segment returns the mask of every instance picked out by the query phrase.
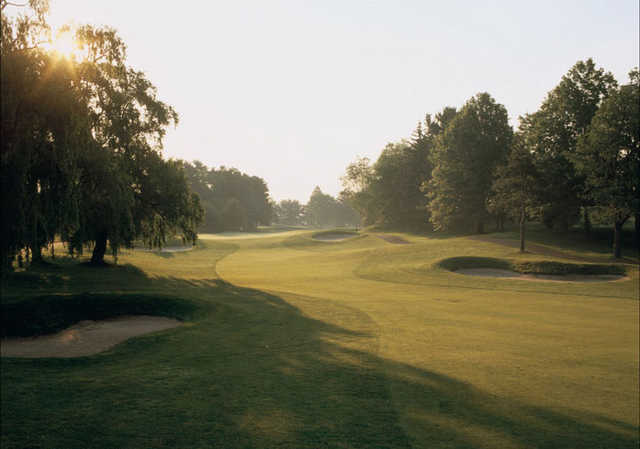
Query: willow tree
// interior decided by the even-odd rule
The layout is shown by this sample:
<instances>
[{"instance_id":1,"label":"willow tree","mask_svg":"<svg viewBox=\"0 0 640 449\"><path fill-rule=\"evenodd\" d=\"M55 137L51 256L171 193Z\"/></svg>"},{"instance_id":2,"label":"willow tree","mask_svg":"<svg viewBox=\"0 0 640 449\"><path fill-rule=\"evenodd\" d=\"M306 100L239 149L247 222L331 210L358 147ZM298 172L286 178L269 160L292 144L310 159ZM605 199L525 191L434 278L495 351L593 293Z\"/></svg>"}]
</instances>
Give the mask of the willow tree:
<instances>
[{"instance_id":1,"label":"willow tree","mask_svg":"<svg viewBox=\"0 0 640 449\"><path fill-rule=\"evenodd\" d=\"M78 171L77 160L89 135L87 118L88 109L74 82L74 69L69 61L43 50L39 44L48 39L49 30L44 19L47 2L31 1L31 10L25 8L15 17L6 16L6 7L17 6L2 0L2 39L0 43L0 95L1 105L0 176L2 199L0 262L3 273L10 268L13 257L24 249L28 249L36 263L41 257L41 248L53 241L56 235L69 235L77 224Z\"/></svg>"},{"instance_id":2,"label":"willow tree","mask_svg":"<svg viewBox=\"0 0 640 449\"><path fill-rule=\"evenodd\" d=\"M180 232L186 241L195 241L197 226L202 219L202 209L196 196L190 193L180 163L162 160L162 140L168 127L177 124L178 116L173 108L158 99L156 87L146 78L145 74L126 65L126 46L113 29L84 26L77 30L76 39L79 44L79 51L86 56L76 66L78 88L90 108L90 126L94 142L90 157L84 159L84 171L94 176L84 176L87 187L83 193L82 226L73 238L75 247L88 243L94 243L92 263L102 264L108 241L115 254L121 245L130 246L135 239L141 238L149 247L162 246L171 233Z\"/></svg>"},{"instance_id":3,"label":"willow tree","mask_svg":"<svg viewBox=\"0 0 640 449\"><path fill-rule=\"evenodd\" d=\"M102 264L108 241L115 254L120 246L128 245L139 237L151 246L163 245L169 233L181 232L185 240L194 241L202 213L198 198L189 191L180 162L163 161L160 153L166 128L177 123L177 112L158 99L156 89L144 74L127 66L125 45L111 28L80 27L75 34L78 47L76 56L65 56L45 50L41 44L51 37L45 19L47 1L31 0L23 13L14 18L5 16L5 8L23 6L2 0L2 40L0 44L1 70L1 127L0 178L2 190L2 208L0 256L3 273L9 268L15 255L28 248L36 260L42 247L58 236L69 242L72 249L80 249L87 244L94 244L92 262Z\"/></svg>"}]
</instances>

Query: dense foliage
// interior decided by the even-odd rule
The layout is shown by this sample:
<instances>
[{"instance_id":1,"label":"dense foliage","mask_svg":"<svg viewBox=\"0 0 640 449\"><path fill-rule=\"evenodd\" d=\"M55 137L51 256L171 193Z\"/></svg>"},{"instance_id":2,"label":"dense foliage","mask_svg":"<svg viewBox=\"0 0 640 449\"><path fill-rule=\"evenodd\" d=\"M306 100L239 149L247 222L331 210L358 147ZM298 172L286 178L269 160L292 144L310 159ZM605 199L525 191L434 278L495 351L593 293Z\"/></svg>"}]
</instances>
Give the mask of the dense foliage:
<instances>
[{"instance_id":1,"label":"dense foliage","mask_svg":"<svg viewBox=\"0 0 640 449\"><path fill-rule=\"evenodd\" d=\"M515 134L509 125L506 108L486 93L479 94L467 101L460 110L446 108L432 120L430 116L418 126L411 139L387 144L376 161L361 157L349 164L343 177L343 195L360 214L364 224L388 225L399 228L482 232L488 219L494 219L500 231L506 218L520 221L521 247L524 251L524 225L527 220L540 220L550 228L565 231L582 219L586 232L590 233L592 216L614 226L613 251L616 258L621 256L621 226L633 215L636 227L636 245L640 228L640 150L638 145L640 133L639 78L637 68L630 73L631 82L620 88L612 75L589 60L577 62L548 94L538 111L520 118L520 125Z\"/></svg>"},{"instance_id":2,"label":"dense foliage","mask_svg":"<svg viewBox=\"0 0 640 449\"><path fill-rule=\"evenodd\" d=\"M200 229L209 232L236 231L251 231L256 230L258 225L270 225L272 217L273 208L266 182L261 178L245 174L234 168L221 167L217 169L208 167L197 160L192 163L184 163L185 171L191 189L198 194L205 212L204 219Z\"/></svg>"},{"instance_id":3,"label":"dense foliage","mask_svg":"<svg viewBox=\"0 0 640 449\"><path fill-rule=\"evenodd\" d=\"M71 34L76 44L77 55L63 55L43 46L54 38L45 20L46 2L34 1L14 18L4 14L7 6L22 7L2 0L1 82L1 120L0 179L2 190L2 208L0 262L3 272L11 268L14 259L30 254L32 261L41 260L41 250L59 237L69 243L70 252L82 251L86 244L93 246L92 263L102 264L108 243L115 256L122 245L127 246L140 239L150 246L161 246L167 238L178 232L188 241L194 241L202 212L198 198L189 191L180 163L163 159L160 154L166 127L177 123L177 114L172 108L159 100L155 88L144 74L126 66L126 46L112 29L83 26L73 31L65 27L58 32Z\"/></svg>"},{"instance_id":4,"label":"dense foliage","mask_svg":"<svg viewBox=\"0 0 640 449\"><path fill-rule=\"evenodd\" d=\"M426 224L429 218L426 213L427 200L421 186L431 180L433 168L433 154L438 137L457 113L455 108L447 107L433 116L427 114L424 121L419 122L410 139L387 145L376 162L372 164L368 158L359 158L348 166L342 180L344 189L341 195L358 211L365 225L377 224L399 227L417 228Z\"/></svg>"},{"instance_id":5,"label":"dense foliage","mask_svg":"<svg viewBox=\"0 0 640 449\"><path fill-rule=\"evenodd\" d=\"M636 238L640 227L640 76L637 68L630 73L630 83L611 91L595 114L588 131L581 136L573 159L579 174L583 177L588 199L595 205L600 214L614 224L614 249L616 258L620 256L621 247L620 243L622 226L631 216L635 216Z\"/></svg>"},{"instance_id":6,"label":"dense foliage","mask_svg":"<svg viewBox=\"0 0 640 449\"><path fill-rule=\"evenodd\" d=\"M340 226L357 226L360 221L360 216L344 195L339 195L337 199L328 194L323 193L317 185L311 194L307 204L302 204L296 200L283 200L275 205L274 209L275 221L280 224L321 227Z\"/></svg>"}]
</instances>

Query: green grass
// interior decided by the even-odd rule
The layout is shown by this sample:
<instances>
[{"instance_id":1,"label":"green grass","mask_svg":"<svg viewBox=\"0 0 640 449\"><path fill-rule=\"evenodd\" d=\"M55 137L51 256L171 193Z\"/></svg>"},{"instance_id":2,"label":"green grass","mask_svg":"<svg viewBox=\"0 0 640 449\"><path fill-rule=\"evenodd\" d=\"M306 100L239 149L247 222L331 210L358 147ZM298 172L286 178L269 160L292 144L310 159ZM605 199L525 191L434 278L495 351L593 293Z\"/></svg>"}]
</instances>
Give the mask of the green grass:
<instances>
[{"instance_id":1,"label":"green grass","mask_svg":"<svg viewBox=\"0 0 640 449\"><path fill-rule=\"evenodd\" d=\"M153 312L186 320L185 326L132 339L102 354L75 359L2 359L2 448L206 448L210 447L371 448L636 448L638 444L638 312L638 266L614 263L593 249L545 243L566 258L533 253L520 255L515 248L470 237L433 238L400 233L410 244L396 245L368 235L329 244L312 240L312 232L292 231L253 238L214 238L200 241L195 250L183 253L125 252L116 268L97 269L59 258L55 265L16 275L3 289L3 311L21 304L23 317L35 304L73 300L82 311L98 296L109 312L142 304ZM591 283L540 283L505 279L473 278L450 272L442 263L455 257L473 257L546 267L543 263L614 266L628 273L629 280Z\"/></svg>"}]
</instances>

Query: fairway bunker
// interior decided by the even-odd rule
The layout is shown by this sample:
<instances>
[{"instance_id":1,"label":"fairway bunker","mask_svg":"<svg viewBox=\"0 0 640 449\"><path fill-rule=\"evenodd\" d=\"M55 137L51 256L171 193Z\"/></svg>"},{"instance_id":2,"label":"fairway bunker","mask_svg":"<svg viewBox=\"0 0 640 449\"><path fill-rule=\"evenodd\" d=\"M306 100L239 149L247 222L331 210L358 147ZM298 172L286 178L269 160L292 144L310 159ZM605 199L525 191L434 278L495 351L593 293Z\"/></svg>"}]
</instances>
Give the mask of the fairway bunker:
<instances>
[{"instance_id":1,"label":"fairway bunker","mask_svg":"<svg viewBox=\"0 0 640 449\"><path fill-rule=\"evenodd\" d=\"M181 325L180 321L164 317L144 315L122 316L115 318L97 321L82 321L58 333L35 337L15 337L2 339L0 346L0 354L4 357L23 357L32 358L55 357L78 357L96 354L106 350L130 338L149 333L174 328Z\"/></svg>"},{"instance_id":2,"label":"fairway bunker","mask_svg":"<svg viewBox=\"0 0 640 449\"><path fill-rule=\"evenodd\" d=\"M320 241L340 241L348 239L359 235L354 233L338 232L328 232L326 233L321 233L313 235L312 239Z\"/></svg>"},{"instance_id":3,"label":"fairway bunker","mask_svg":"<svg viewBox=\"0 0 640 449\"><path fill-rule=\"evenodd\" d=\"M505 278L532 281L572 282L604 282L628 279L624 276L608 274L565 274L561 275L549 274L529 274L521 273L510 270L491 268L465 268L456 270L455 269L454 273L465 275L474 276L500 278Z\"/></svg>"}]
</instances>

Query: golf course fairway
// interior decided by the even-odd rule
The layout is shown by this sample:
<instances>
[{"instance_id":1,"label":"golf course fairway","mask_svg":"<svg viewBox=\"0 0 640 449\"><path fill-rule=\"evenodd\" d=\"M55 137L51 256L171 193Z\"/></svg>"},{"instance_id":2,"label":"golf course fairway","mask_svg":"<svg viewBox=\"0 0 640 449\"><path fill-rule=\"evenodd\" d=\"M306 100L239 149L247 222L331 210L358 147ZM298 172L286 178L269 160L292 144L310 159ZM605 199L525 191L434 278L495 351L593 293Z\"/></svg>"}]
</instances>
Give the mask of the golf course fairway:
<instances>
[{"instance_id":1,"label":"golf course fairway","mask_svg":"<svg viewBox=\"0 0 640 449\"><path fill-rule=\"evenodd\" d=\"M536 252L521 254L510 245L471 237L428 237L397 233L395 240L368 233L332 242L316 241L309 230L255 236L202 237L194 251L170 253L123 252L116 267L98 269L63 260L54 267L40 268L21 280L19 272L6 288L3 306L46 294L156 294L189 302L194 309L179 315L168 308L157 313L183 320L183 326L130 339L103 353L83 358L2 359L2 448L424 448L637 448L639 440L639 318L638 263L621 264L627 277L613 282L534 282L517 279L467 276L444 269L437 263L447 258L469 256L521 261L554 261L611 264L608 253L548 245L550 255Z\"/></svg>"}]
</instances>

